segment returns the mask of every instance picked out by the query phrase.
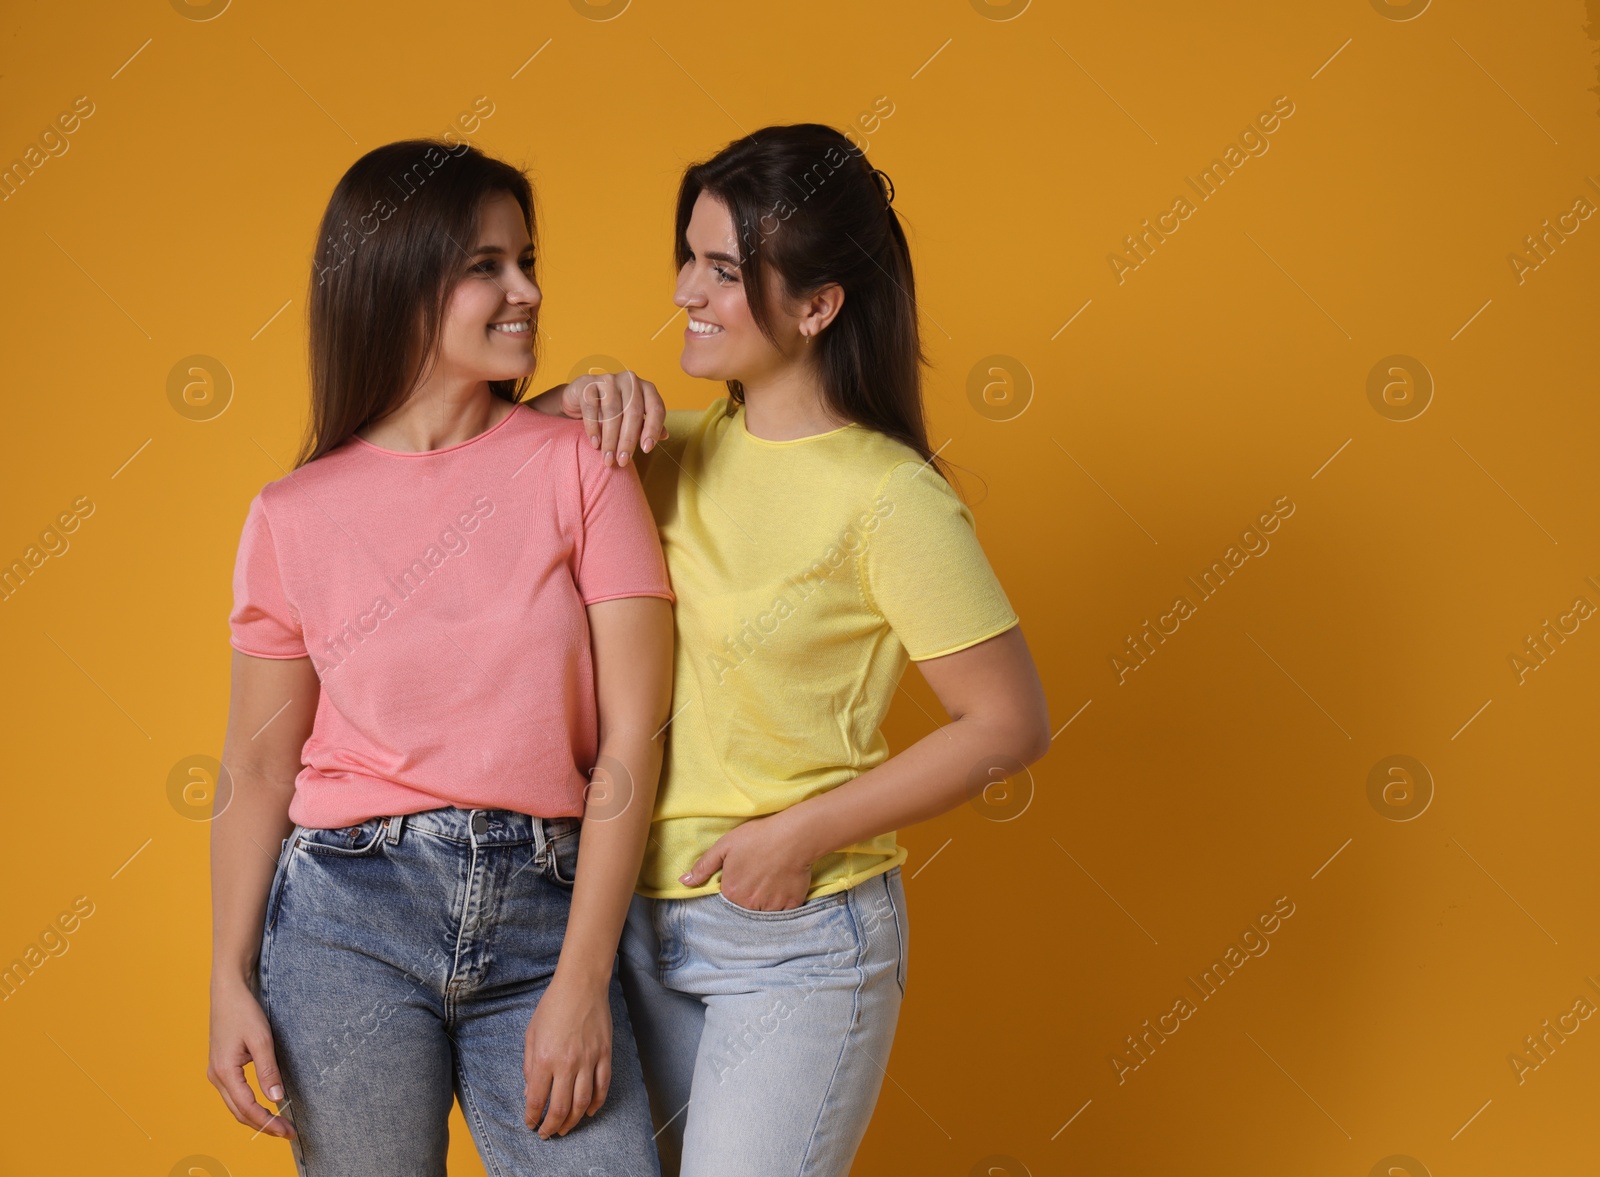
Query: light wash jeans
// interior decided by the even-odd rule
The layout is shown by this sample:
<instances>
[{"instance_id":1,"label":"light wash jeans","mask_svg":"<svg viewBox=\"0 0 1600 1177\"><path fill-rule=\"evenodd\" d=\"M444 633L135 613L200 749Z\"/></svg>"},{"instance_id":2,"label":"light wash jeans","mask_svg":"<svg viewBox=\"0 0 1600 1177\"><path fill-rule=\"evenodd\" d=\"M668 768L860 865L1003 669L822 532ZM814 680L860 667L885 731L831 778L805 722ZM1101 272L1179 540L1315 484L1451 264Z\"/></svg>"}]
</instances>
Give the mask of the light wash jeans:
<instances>
[{"instance_id":1,"label":"light wash jeans","mask_svg":"<svg viewBox=\"0 0 1600 1177\"><path fill-rule=\"evenodd\" d=\"M451 1099L458 1096L485 1168L492 1177L520 1174L560 1177L634 1177L658 1173L648 1103L618 975L612 976L613 1072L607 1103L564 1135L543 1140L524 1123L524 1037L528 1022L553 973L563 941L577 867L580 819L543 819L503 810L444 808L337 829L298 828L285 840L269 895L259 969L259 993L274 1035L290 1119L299 1134L293 1153L302 1177L444 1177Z\"/></svg>"},{"instance_id":2,"label":"light wash jeans","mask_svg":"<svg viewBox=\"0 0 1600 1177\"><path fill-rule=\"evenodd\" d=\"M663 1173L670 1177L844 1177L871 1119L888 1060L905 986L908 930L900 868L896 867L846 890L821 897L788 911L750 912L717 893L679 900L634 896L622 940L622 975L654 1115Z\"/></svg>"}]
</instances>

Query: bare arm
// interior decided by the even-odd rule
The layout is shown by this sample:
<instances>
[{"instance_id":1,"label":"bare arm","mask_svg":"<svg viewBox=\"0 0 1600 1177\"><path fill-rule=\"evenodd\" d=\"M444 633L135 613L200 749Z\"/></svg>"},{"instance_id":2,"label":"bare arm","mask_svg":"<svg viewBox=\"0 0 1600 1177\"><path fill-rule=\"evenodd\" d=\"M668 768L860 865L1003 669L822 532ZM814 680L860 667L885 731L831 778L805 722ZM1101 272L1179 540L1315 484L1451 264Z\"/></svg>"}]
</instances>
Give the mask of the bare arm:
<instances>
[{"instance_id":1,"label":"bare arm","mask_svg":"<svg viewBox=\"0 0 1600 1177\"><path fill-rule=\"evenodd\" d=\"M680 881L698 887L721 868L723 892L736 904L758 910L785 910L802 904L811 879L811 864L822 855L943 813L967 801L991 777L988 770L1009 761L1030 764L1049 750L1050 734L1045 695L1020 627L1014 628L962 651L916 663L951 718L949 722L876 767L835 788L775 814L743 823L714 844Z\"/></svg>"},{"instance_id":2,"label":"bare arm","mask_svg":"<svg viewBox=\"0 0 1600 1177\"><path fill-rule=\"evenodd\" d=\"M581 836L581 850L569 921L557 970L596 984L609 985L620 934L638 877L653 810L671 694L672 640L672 604L662 597L640 596L604 601L588 607L600 735L596 768L589 791Z\"/></svg>"},{"instance_id":3,"label":"bare arm","mask_svg":"<svg viewBox=\"0 0 1600 1177\"><path fill-rule=\"evenodd\" d=\"M1049 718L1044 693L1020 625L964 651L915 663L951 720L875 769L790 810L800 847L813 857L935 816L968 802L996 765L1008 761L1029 764L1045 756L1050 746Z\"/></svg>"},{"instance_id":4,"label":"bare arm","mask_svg":"<svg viewBox=\"0 0 1600 1177\"><path fill-rule=\"evenodd\" d=\"M253 990L267 898L281 844L292 828L287 812L320 695L320 684L309 658L281 660L252 657L234 650L232 658L230 706L222 759L223 775L211 831L213 930L210 1054L207 1075L237 1120L266 1133L292 1139L293 1129L257 1102L244 1077L244 1063L254 1063L258 1084L269 1099L282 1100L280 1081L270 1031Z\"/></svg>"},{"instance_id":5,"label":"bare arm","mask_svg":"<svg viewBox=\"0 0 1600 1177\"><path fill-rule=\"evenodd\" d=\"M639 873L653 809L671 693L672 609L668 599L642 596L603 601L588 607L599 725L597 765L587 793L576 878L563 946L554 976L529 1025L525 1050L526 1122L543 1136L562 1135L603 1106L609 1086L612 1037L608 997L619 939Z\"/></svg>"}]
</instances>

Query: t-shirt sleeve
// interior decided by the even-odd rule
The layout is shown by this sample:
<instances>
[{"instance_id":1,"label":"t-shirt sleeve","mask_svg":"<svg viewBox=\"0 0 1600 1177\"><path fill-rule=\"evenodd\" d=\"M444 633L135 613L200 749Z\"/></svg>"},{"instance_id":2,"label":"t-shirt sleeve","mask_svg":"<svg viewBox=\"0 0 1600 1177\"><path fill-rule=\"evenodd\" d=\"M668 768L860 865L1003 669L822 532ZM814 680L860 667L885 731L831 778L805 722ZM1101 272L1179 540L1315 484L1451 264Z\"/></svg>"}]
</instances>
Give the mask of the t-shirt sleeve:
<instances>
[{"instance_id":1,"label":"t-shirt sleeve","mask_svg":"<svg viewBox=\"0 0 1600 1177\"><path fill-rule=\"evenodd\" d=\"M910 461L897 465L884 479L870 513L879 523L868 536L861 560L863 584L870 603L886 620L912 660L923 660L959 651L1012 628L1019 622L977 539L973 514L933 467Z\"/></svg>"},{"instance_id":2,"label":"t-shirt sleeve","mask_svg":"<svg viewBox=\"0 0 1600 1177\"><path fill-rule=\"evenodd\" d=\"M628 596L656 596L675 601L652 515L637 472L631 464L626 467L605 467L602 454L591 447L585 437L577 447L582 498L582 534L577 553L575 580L584 605Z\"/></svg>"},{"instance_id":3,"label":"t-shirt sleeve","mask_svg":"<svg viewBox=\"0 0 1600 1177\"><path fill-rule=\"evenodd\" d=\"M233 609L229 617L232 647L259 658L288 659L308 656L298 616L286 596L271 526L262 497L258 494L251 503L242 532L233 577Z\"/></svg>"},{"instance_id":4,"label":"t-shirt sleeve","mask_svg":"<svg viewBox=\"0 0 1600 1177\"><path fill-rule=\"evenodd\" d=\"M631 463L638 469L641 479L645 477L656 454L665 449L675 449L680 454L685 443L707 417L711 409L668 409L665 414L664 422L669 438L648 451L638 450L632 456Z\"/></svg>"},{"instance_id":5,"label":"t-shirt sleeve","mask_svg":"<svg viewBox=\"0 0 1600 1177\"><path fill-rule=\"evenodd\" d=\"M708 409L668 409L665 414L665 425L670 438L686 437L707 414Z\"/></svg>"}]
</instances>

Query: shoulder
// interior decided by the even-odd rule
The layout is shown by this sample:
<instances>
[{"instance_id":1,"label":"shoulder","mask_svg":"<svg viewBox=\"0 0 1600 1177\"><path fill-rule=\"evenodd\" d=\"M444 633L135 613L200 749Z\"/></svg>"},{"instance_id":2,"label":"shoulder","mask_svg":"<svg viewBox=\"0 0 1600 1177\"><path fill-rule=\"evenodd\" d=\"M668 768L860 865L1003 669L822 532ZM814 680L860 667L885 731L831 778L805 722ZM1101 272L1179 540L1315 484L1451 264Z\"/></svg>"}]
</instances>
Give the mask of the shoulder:
<instances>
[{"instance_id":1,"label":"shoulder","mask_svg":"<svg viewBox=\"0 0 1600 1177\"><path fill-rule=\"evenodd\" d=\"M257 499L270 516L286 518L301 510L315 510L319 497L360 481L365 463L364 447L359 440L352 438L334 450L300 467L286 471L279 477L265 484L258 493Z\"/></svg>"},{"instance_id":2,"label":"shoulder","mask_svg":"<svg viewBox=\"0 0 1600 1177\"><path fill-rule=\"evenodd\" d=\"M948 499L960 504L959 498L934 464L905 443L864 426L849 429L845 436L846 444L838 448L842 459L855 473L854 481L866 482L875 494L921 501L943 501Z\"/></svg>"},{"instance_id":3,"label":"shoulder","mask_svg":"<svg viewBox=\"0 0 1600 1177\"><path fill-rule=\"evenodd\" d=\"M523 402L513 411L517 419L510 424L515 436L534 442L536 450L548 445L564 454L592 453L598 458L603 456L589 441L581 419L543 413Z\"/></svg>"},{"instance_id":4,"label":"shoulder","mask_svg":"<svg viewBox=\"0 0 1600 1177\"><path fill-rule=\"evenodd\" d=\"M263 485L252 500L249 509L249 516L267 519L288 518L296 501L303 498L307 482L315 480L314 476L307 473L317 463L313 462L300 470L292 471Z\"/></svg>"},{"instance_id":5,"label":"shoulder","mask_svg":"<svg viewBox=\"0 0 1600 1177\"><path fill-rule=\"evenodd\" d=\"M935 466L907 447L901 446L908 456L892 462L883 472L873 493L874 509L886 520L894 518L893 529L901 533L914 532L930 539L936 535L947 535L952 526L963 532L976 532L976 521L973 512Z\"/></svg>"},{"instance_id":6,"label":"shoulder","mask_svg":"<svg viewBox=\"0 0 1600 1177\"><path fill-rule=\"evenodd\" d=\"M545 485L558 488L578 483L587 484L595 472L603 470L603 456L588 439L582 420L544 413L523 402L517 404L499 431L492 447L475 453L471 460L480 461L524 483L535 468L542 468Z\"/></svg>"},{"instance_id":7,"label":"shoulder","mask_svg":"<svg viewBox=\"0 0 1600 1177\"><path fill-rule=\"evenodd\" d=\"M671 440L687 442L692 439L710 440L715 438L737 424L737 416L729 410L735 407L730 397L721 397L702 409L667 410L667 425Z\"/></svg>"},{"instance_id":8,"label":"shoulder","mask_svg":"<svg viewBox=\"0 0 1600 1177\"><path fill-rule=\"evenodd\" d=\"M684 434L703 431L719 422L729 420L727 410L731 398L723 396L706 407L697 409L667 409L666 414L666 422L669 434L675 437Z\"/></svg>"},{"instance_id":9,"label":"shoulder","mask_svg":"<svg viewBox=\"0 0 1600 1177\"><path fill-rule=\"evenodd\" d=\"M672 456L674 461L668 465L675 471L691 450L704 455L715 449L720 438L726 436L725 428L734 421L726 413L731 398L723 397L702 409L667 409L664 422L669 436L650 452L638 455L642 478L646 470L660 464L649 461L653 454L664 451Z\"/></svg>"},{"instance_id":10,"label":"shoulder","mask_svg":"<svg viewBox=\"0 0 1600 1177\"><path fill-rule=\"evenodd\" d=\"M631 464L627 467L607 466L603 451L591 441L581 419L545 414L523 403L516 411L520 419L511 423L513 451L509 457L501 456L504 469L514 469L519 484L536 482L559 501L585 510L596 500L615 491L608 485L615 480L637 481Z\"/></svg>"}]
</instances>

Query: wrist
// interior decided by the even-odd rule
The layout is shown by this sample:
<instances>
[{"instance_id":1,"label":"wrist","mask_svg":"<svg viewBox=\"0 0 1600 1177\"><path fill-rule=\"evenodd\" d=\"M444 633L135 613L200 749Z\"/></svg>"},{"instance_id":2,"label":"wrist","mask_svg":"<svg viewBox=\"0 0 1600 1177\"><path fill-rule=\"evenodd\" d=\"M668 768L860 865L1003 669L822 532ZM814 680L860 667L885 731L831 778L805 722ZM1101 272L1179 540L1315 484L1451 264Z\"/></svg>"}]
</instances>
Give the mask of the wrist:
<instances>
[{"instance_id":1,"label":"wrist","mask_svg":"<svg viewBox=\"0 0 1600 1177\"><path fill-rule=\"evenodd\" d=\"M611 986L611 969L578 968L562 969L558 965L554 976L550 977L550 988L565 988L576 993L586 993L604 995Z\"/></svg>"},{"instance_id":2,"label":"wrist","mask_svg":"<svg viewBox=\"0 0 1600 1177\"><path fill-rule=\"evenodd\" d=\"M810 864L836 848L827 827L825 811L817 803L818 798L811 798L772 815L767 820L773 822L787 853L792 853L798 862Z\"/></svg>"},{"instance_id":3,"label":"wrist","mask_svg":"<svg viewBox=\"0 0 1600 1177\"><path fill-rule=\"evenodd\" d=\"M248 963L213 963L210 983L210 988L213 995L225 994L241 989L249 993L254 993L255 966L253 961Z\"/></svg>"},{"instance_id":4,"label":"wrist","mask_svg":"<svg viewBox=\"0 0 1600 1177\"><path fill-rule=\"evenodd\" d=\"M586 990L604 993L609 987L614 964L614 957L603 960L568 960L565 955L559 960L551 982L552 986L571 987L579 991Z\"/></svg>"},{"instance_id":5,"label":"wrist","mask_svg":"<svg viewBox=\"0 0 1600 1177\"><path fill-rule=\"evenodd\" d=\"M549 415L558 416L566 415L562 404L563 395L566 385L562 382L528 399L524 402L536 411Z\"/></svg>"}]
</instances>

